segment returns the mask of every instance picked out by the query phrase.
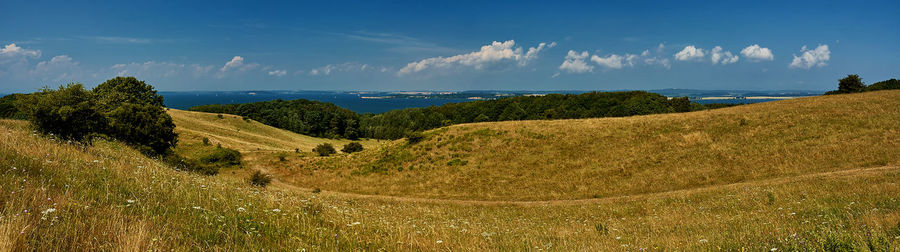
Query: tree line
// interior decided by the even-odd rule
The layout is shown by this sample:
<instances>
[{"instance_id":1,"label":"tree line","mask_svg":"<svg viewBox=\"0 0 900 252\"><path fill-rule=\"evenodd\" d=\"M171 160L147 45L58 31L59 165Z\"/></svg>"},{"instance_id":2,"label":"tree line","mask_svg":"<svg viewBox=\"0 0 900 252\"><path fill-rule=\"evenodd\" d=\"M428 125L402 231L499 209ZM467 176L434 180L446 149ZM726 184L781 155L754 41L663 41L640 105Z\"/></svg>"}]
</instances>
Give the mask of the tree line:
<instances>
[{"instance_id":1,"label":"tree line","mask_svg":"<svg viewBox=\"0 0 900 252\"><path fill-rule=\"evenodd\" d=\"M333 104L302 99L289 101L279 100L239 104L217 104L192 107L192 111L233 114L250 118L265 124L303 134L322 137L355 139L360 137L382 139L399 139L411 133L455 124L479 122L545 119L568 119L606 117L614 117L692 111L729 106L725 104L717 104L703 105L689 101L688 97L670 98L659 94L642 91L625 91L623 92L593 92L578 94L550 94L542 96L522 96L480 101L453 103L422 108L410 108L390 111L378 114L358 114Z\"/></svg>"},{"instance_id":2,"label":"tree line","mask_svg":"<svg viewBox=\"0 0 900 252\"><path fill-rule=\"evenodd\" d=\"M848 76L838 80L838 89L836 90L826 92L825 95L841 94L865 92L883 90L891 90L900 89L900 80L892 79L877 82L867 86L857 74L849 74Z\"/></svg>"}]
</instances>

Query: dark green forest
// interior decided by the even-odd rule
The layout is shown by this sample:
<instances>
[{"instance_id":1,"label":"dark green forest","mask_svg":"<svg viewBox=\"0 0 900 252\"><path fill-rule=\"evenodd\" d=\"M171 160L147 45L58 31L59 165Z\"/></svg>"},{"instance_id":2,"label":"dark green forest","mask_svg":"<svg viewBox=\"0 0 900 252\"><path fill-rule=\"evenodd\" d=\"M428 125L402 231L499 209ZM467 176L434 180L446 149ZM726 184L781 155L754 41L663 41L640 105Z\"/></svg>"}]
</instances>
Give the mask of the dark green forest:
<instances>
[{"instance_id":1,"label":"dark green forest","mask_svg":"<svg viewBox=\"0 0 900 252\"><path fill-rule=\"evenodd\" d=\"M420 108L412 108L390 111L378 114L358 114L332 104L300 99L289 101L279 100L241 104L215 105L207 105L192 107L192 111L235 114L253 119L268 125L307 135L336 138L340 137L354 139L359 137L383 139L399 139L409 133L456 124L478 122L545 119L565 119L627 116L690 111L707 109L708 107L697 103L691 103L686 97L670 99L660 94L641 91L628 91L626 92L592 92L580 94L551 94L543 96L522 96L491 100L456 103ZM722 107L727 105L716 104L709 107Z\"/></svg>"},{"instance_id":2,"label":"dark green forest","mask_svg":"<svg viewBox=\"0 0 900 252\"><path fill-rule=\"evenodd\" d=\"M222 105L218 104L197 106L190 108L190 110L214 113L221 113L238 115L258 121L264 124L302 134L319 137L356 139L360 137L359 130L359 116L354 112L330 103L302 99L294 100L279 100L239 104L232 104Z\"/></svg>"}]
</instances>

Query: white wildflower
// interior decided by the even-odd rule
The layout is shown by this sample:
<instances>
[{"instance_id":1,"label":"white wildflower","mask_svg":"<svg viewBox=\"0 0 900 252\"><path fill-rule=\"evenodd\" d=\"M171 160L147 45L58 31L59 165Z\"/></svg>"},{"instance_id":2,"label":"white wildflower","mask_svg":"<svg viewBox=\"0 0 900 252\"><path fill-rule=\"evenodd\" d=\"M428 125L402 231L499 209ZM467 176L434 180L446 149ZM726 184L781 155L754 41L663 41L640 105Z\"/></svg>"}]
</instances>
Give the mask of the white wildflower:
<instances>
[{"instance_id":1,"label":"white wildflower","mask_svg":"<svg viewBox=\"0 0 900 252\"><path fill-rule=\"evenodd\" d=\"M129 199L125 201L129 204L132 204L136 202L136 200L130 199Z\"/></svg>"},{"instance_id":2,"label":"white wildflower","mask_svg":"<svg viewBox=\"0 0 900 252\"><path fill-rule=\"evenodd\" d=\"M247 210L242 207L240 207L236 209L238 210L236 211L240 212L244 212Z\"/></svg>"},{"instance_id":3,"label":"white wildflower","mask_svg":"<svg viewBox=\"0 0 900 252\"><path fill-rule=\"evenodd\" d=\"M273 209L272 212L276 212L277 213L282 211L279 209Z\"/></svg>"},{"instance_id":4,"label":"white wildflower","mask_svg":"<svg viewBox=\"0 0 900 252\"><path fill-rule=\"evenodd\" d=\"M437 244L441 244L442 242L442 240L437 240L436 242Z\"/></svg>"}]
</instances>

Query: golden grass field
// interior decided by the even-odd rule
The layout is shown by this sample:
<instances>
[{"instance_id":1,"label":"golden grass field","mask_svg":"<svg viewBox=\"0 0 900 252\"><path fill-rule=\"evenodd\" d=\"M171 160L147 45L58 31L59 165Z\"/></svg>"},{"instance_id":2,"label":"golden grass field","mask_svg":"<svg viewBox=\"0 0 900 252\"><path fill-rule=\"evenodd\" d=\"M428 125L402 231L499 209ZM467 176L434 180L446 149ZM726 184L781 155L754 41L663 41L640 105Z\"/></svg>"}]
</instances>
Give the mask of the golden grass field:
<instances>
[{"instance_id":1,"label":"golden grass field","mask_svg":"<svg viewBox=\"0 0 900 252\"><path fill-rule=\"evenodd\" d=\"M247 123L239 118L217 119L215 114L197 114L209 120L190 122L189 112L171 111L184 144L192 137L204 136L245 153L245 168L258 167L277 173L277 180L265 190L247 185L240 174L205 176L176 171L119 143L101 140L88 147L53 140L34 134L25 122L0 119L0 250L70 251L75 250L277 250L390 250L540 250L577 251L633 250L853 250L896 251L900 244L900 154L897 119L900 115L900 91L879 92L798 99L692 113L580 120L508 122L459 125L430 131L422 143L364 141L366 152L314 158L307 153L294 153L284 162L274 155L323 140L287 134L276 138L297 140L275 142L256 132L275 130L260 126L254 131L232 123ZM311 193L308 188L323 188L322 193Z\"/></svg>"},{"instance_id":2,"label":"golden grass field","mask_svg":"<svg viewBox=\"0 0 900 252\"><path fill-rule=\"evenodd\" d=\"M779 101L697 112L615 118L539 121L515 121L456 125L429 131L425 141L411 145L402 141L349 158L307 159L289 167L283 179L301 187L367 194L446 199L509 200L541 200L580 199L666 191L839 170L900 164L900 90L852 95L824 96Z\"/></svg>"}]
</instances>

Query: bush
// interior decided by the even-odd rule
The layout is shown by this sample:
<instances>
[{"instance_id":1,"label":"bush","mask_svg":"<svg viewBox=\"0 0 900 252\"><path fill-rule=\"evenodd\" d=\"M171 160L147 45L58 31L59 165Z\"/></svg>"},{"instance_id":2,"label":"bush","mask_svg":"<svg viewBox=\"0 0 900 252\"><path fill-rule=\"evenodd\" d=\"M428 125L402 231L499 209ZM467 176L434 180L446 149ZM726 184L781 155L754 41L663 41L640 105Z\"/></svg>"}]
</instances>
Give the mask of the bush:
<instances>
[{"instance_id":1,"label":"bush","mask_svg":"<svg viewBox=\"0 0 900 252\"><path fill-rule=\"evenodd\" d=\"M324 143L316 146L312 151L316 153L320 156L328 156L336 153L336 151L333 146L329 143Z\"/></svg>"},{"instance_id":2,"label":"bush","mask_svg":"<svg viewBox=\"0 0 900 252\"><path fill-rule=\"evenodd\" d=\"M143 152L148 155L160 155L164 154L176 145L177 136L174 130L175 126L172 120L165 112L162 107L152 105L142 104L122 103L121 105L112 110L105 113L109 121L108 134L124 142L132 145Z\"/></svg>"},{"instance_id":3,"label":"bush","mask_svg":"<svg viewBox=\"0 0 900 252\"><path fill-rule=\"evenodd\" d=\"M96 134L106 132L107 120L97 109L97 105L95 101L95 95L84 89L81 84L69 84L56 90L44 89L39 92L27 96L16 102L17 107L26 114L29 120L38 132L55 135L63 139L77 141L90 140L85 137Z\"/></svg>"},{"instance_id":4,"label":"bush","mask_svg":"<svg viewBox=\"0 0 900 252\"><path fill-rule=\"evenodd\" d=\"M233 149L218 147L211 153L207 155L200 158L200 161L207 164L228 166L241 164L241 153Z\"/></svg>"},{"instance_id":5,"label":"bush","mask_svg":"<svg viewBox=\"0 0 900 252\"><path fill-rule=\"evenodd\" d=\"M205 175L214 175L218 174L219 170L219 166L201 164L194 160L188 159L176 154L165 155L162 161L175 169L185 171L194 172Z\"/></svg>"},{"instance_id":6,"label":"bush","mask_svg":"<svg viewBox=\"0 0 900 252\"><path fill-rule=\"evenodd\" d=\"M409 144L415 144L421 142L423 139L424 141L424 134L423 134L420 132L411 132L406 134L406 137Z\"/></svg>"},{"instance_id":7,"label":"bush","mask_svg":"<svg viewBox=\"0 0 900 252\"><path fill-rule=\"evenodd\" d=\"M205 136L202 140L203 145L205 146L209 146L210 144L209 139L206 137Z\"/></svg>"},{"instance_id":8,"label":"bush","mask_svg":"<svg viewBox=\"0 0 900 252\"><path fill-rule=\"evenodd\" d=\"M22 94L11 94L0 98L0 118L25 119L27 119L27 115L22 111L16 107L16 102L21 99L23 99L28 95Z\"/></svg>"},{"instance_id":9,"label":"bush","mask_svg":"<svg viewBox=\"0 0 900 252\"><path fill-rule=\"evenodd\" d=\"M258 170L252 174L248 180L249 183L254 186L265 187L270 183L271 183L272 179L269 175L265 174Z\"/></svg>"},{"instance_id":10,"label":"bush","mask_svg":"<svg viewBox=\"0 0 900 252\"><path fill-rule=\"evenodd\" d=\"M839 85L838 92L843 93L852 93L861 92L865 90L866 86L862 81L862 80L857 74L851 74L844 78L839 80Z\"/></svg>"},{"instance_id":11,"label":"bush","mask_svg":"<svg viewBox=\"0 0 900 252\"><path fill-rule=\"evenodd\" d=\"M174 132L174 123L163 107L163 99L152 86L133 77L117 77L106 81L93 89L93 93L97 96L97 109L109 119L108 134L135 147L148 155L164 155L177 144L177 136Z\"/></svg>"},{"instance_id":12,"label":"bush","mask_svg":"<svg viewBox=\"0 0 900 252\"><path fill-rule=\"evenodd\" d=\"M348 153L358 152L363 150L363 146L360 143L356 142L352 142L345 145L344 146L341 151L350 154Z\"/></svg>"}]
</instances>

